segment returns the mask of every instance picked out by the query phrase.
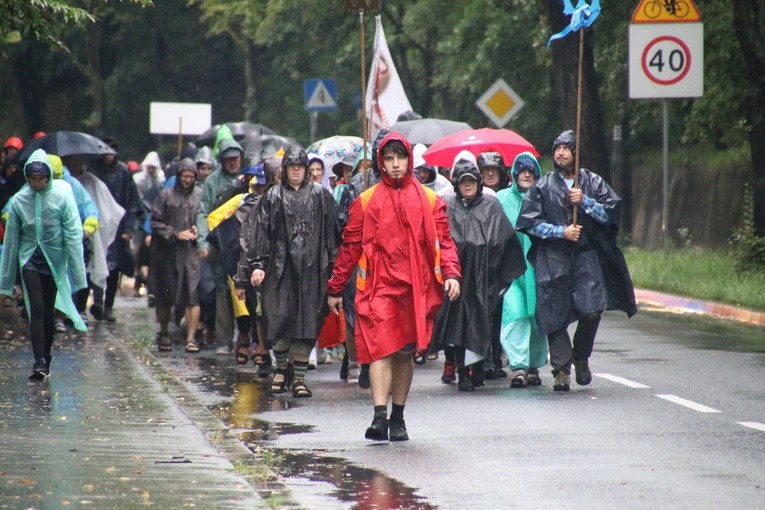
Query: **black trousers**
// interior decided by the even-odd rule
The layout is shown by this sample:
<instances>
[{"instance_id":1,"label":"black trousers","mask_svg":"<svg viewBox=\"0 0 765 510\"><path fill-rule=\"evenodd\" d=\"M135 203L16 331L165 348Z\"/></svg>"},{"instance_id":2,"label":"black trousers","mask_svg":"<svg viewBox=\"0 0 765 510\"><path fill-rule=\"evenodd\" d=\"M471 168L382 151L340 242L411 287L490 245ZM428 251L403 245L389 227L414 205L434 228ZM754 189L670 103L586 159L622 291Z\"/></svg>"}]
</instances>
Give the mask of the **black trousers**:
<instances>
[{"instance_id":1,"label":"black trousers","mask_svg":"<svg viewBox=\"0 0 765 510\"><path fill-rule=\"evenodd\" d=\"M93 285L94 304L102 305L104 309L112 309L114 304L121 274L118 268L113 270L111 270L106 280L106 289Z\"/></svg>"},{"instance_id":2,"label":"black trousers","mask_svg":"<svg viewBox=\"0 0 765 510\"><path fill-rule=\"evenodd\" d=\"M35 359L45 358L47 364L51 359L51 352L55 330L55 304L57 289L53 276L42 274L32 270L23 270L22 275L26 291L25 297L29 306L29 324L30 338Z\"/></svg>"},{"instance_id":3,"label":"black trousers","mask_svg":"<svg viewBox=\"0 0 765 510\"><path fill-rule=\"evenodd\" d=\"M566 328L554 331L548 334L548 339L551 364L554 370L562 370L570 372L571 364L573 359L581 360L585 360L589 358L592 352L601 317L601 313L594 313L580 318L577 324L572 346L571 339Z\"/></svg>"}]
</instances>

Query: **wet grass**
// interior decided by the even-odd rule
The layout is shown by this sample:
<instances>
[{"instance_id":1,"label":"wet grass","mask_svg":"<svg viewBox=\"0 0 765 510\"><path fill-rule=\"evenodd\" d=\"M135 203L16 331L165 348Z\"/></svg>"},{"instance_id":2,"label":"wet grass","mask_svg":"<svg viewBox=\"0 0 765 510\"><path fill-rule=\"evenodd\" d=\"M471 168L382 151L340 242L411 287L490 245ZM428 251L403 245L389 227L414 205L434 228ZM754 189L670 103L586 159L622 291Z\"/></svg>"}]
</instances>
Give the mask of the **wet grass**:
<instances>
[{"instance_id":1,"label":"wet grass","mask_svg":"<svg viewBox=\"0 0 765 510\"><path fill-rule=\"evenodd\" d=\"M682 249L649 251L629 246L624 252L634 284L638 288L659 291L698 299L715 301L756 310L765 311L765 271L753 272L742 274L735 270L732 256L725 250L704 250L692 247Z\"/></svg>"}]
</instances>

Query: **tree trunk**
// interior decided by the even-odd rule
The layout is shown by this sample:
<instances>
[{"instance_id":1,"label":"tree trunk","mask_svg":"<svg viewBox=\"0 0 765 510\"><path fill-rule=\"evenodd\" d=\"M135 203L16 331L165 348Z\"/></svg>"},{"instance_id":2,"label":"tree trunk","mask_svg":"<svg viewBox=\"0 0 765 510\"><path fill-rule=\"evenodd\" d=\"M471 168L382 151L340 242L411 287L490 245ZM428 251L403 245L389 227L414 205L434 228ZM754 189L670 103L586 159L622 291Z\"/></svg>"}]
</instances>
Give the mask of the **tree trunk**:
<instances>
[{"instance_id":1,"label":"tree trunk","mask_svg":"<svg viewBox=\"0 0 765 510\"><path fill-rule=\"evenodd\" d=\"M750 147L755 181L753 188L753 216L755 235L765 236L765 166L763 162L765 158L765 0L752 1L748 0L733 0L732 5L736 31L746 65L747 79L744 102L750 137Z\"/></svg>"},{"instance_id":2,"label":"tree trunk","mask_svg":"<svg viewBox=\"0 0 765 510\"><path fill-rule=\"evenodd\" d=\"M245 87L245 98L243 106L244 114L243 121L257 122L256 114L257 112L257 102L256 95L257 91L256 80L256 63L257 53L256 49L251 41L247 40L242 45L244 67Z\"/></svg>"},{"instance_id":3,"label":"tree trunk","mask_svg":"<svg viewBox=\"0 0 765 510\"><path fill-rule=\"evenodd\" d=\"M28 45L18 54L13 63L15 80L16 80L22 114L28 134L46 129L45 117L46 103L45 82L40 79L39 72L42 65L38 58L41 43L34 42ZM15 134L26 138L26 133L19 132Z\"/></svg>"},{"instance_id":4,"label":"tree trunk","mask_svg":"<svg viewBox=\"0 0 765 510\"><path fill-rule=\"evenodd\" d=\"M594 65L592 28L584 31L585 37L583 66L582 103L580 145L580 165L597 173L608 181L611 175L602 108ZM554 41L551 46L554 85L559 97L562 127L561 131L576 128L579 57L579 33L573 33L564 38ZM544 0L550 23L551 35L560 32L570 21L569 17L563 15L561 0Z\"/></svg>"}]
</instances>

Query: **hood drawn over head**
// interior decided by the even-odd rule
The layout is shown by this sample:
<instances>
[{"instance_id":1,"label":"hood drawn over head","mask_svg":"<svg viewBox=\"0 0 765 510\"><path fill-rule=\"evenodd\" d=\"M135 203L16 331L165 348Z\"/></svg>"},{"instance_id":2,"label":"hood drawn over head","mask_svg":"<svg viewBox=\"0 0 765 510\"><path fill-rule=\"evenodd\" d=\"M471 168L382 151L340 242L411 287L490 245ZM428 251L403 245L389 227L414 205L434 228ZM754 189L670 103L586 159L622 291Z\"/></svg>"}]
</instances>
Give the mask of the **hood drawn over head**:
<instances>
[{"instance_id":1,"label":"hood drawn over head","mask_svg":"<svg viewBox=\"0 0 765 510\"><path fill-rule=\"evenodd\" d=\"M202 164L211 164L214 168L214 162L212 150L208 146L203 146L197 153L195 158L195 162L198 166Z\"/></svg>"},{"instance_id":2,"label":"hood drawn over head","mask_svg":"<svg viewBox=\"0 0 765 510\"><path fill-rule=\"evenodd\" d=\"M218 151L221 163L224 158L231 157L236 157L237 155L241 158L245 157L244 156L244 150L238 142L232 138L224 138L219 145L219 153Z\"/></svg>"},{"instance_id":3,"label":"hood drawn over head","mask_svg":"<svg viewBox=\"0 0 765 510\"><path fill-rule=\"evenodd\" d=\"M28 180L30 175L44 175L48 177L48 182L44 189L51 188L52 172L49 160L48 161L47 153L42 149L36 149L30 156L24 166L23 171L25 179Z\"/></svg>"},{"instance_id":4,"label":"hood drawn over head","mask_svg":"<svg viewBox=\"0 0 765 510\"><path fill-rule=\"evenodd\" d=\"M423 155L427 148L423 143L417 143L413 148L413 154L414 160L413 167L420 172L426 172L426 176L425 183L430 183L435 180L437 171L436 167L427 164L424 159Z\"/></svg>"},{"instance_id":5,"label":"hood drawn over head","mask_svg":"<svg viewBox=\"0 0 765 510\"><path fill-rule=\"evenodd\" d=\"M520 194L524 194L519 191L517 178L521 171L526 169L531 170L537 182L541 177L541 168L535 156L530 152L523 152L516 157L511 168L511 173L513 184L512 188L516 190Z\"/></svg>"},{"instance_id":6,"label":"hood drawn over head","mask_svg":"<svg viewBox=\"0 0 765 510\"><path fill-rule=\"evenodd\" d=\"M459 182L464 178L473 178L477 181L478 187L477 196L482 195L483 182L482 175L475 156L467 150L463 150L456 155L452 166L451 175L451 181L456 194L460 197L459 186Z\"/></svg>"},{"instance_id":7,"label":"hood drawn over head","mask_svg":"<svg viewBox=\"0 0 765 510\"><path fill-rule=\"evenodd\" d=\"M405 137L399 133L395 132L390 132L384 137L380 143L379 148L375 155L378 165L381 170L381 180L391 187L396 188L402 187L408 184L413 177L414 159L411 145ZM408 154L408 161L407 170L403 177L399 179L394 179L387 174L384 170L383 155L383 151L386 146L394 141L398 141L402 143Z\"/></svg>"},{"instance_id":8,"label":"hood drawn over head","mask_svg":"<svg viewBox=\"0 0 765 510\"><path fill-rule=\"evenodd\" d=\"M503 189L507 187L510 179L503 158L499 152L482 152L477 159L477 163L479 170L483 171L484 168L492 166L498 168L499 174L499 183L497 187L499 189Z\"/></svg>"},{"instance_id":9,"label":"hood drawn over head","mask_svg":"<svg viewBox=\"0 0 765 510\"><path fill-rule=\"evenodd\" d=\"M310 176L308 170L308 156L305 150L300 145L290 145L285 151L281 161L282 177L282 185L288 185L288 181L286 178L286 168L290 165L298 164L299 165L303 165L305 169L304 175L302 183L306 183L310 181Z\"/></svg>"}]
</instances>

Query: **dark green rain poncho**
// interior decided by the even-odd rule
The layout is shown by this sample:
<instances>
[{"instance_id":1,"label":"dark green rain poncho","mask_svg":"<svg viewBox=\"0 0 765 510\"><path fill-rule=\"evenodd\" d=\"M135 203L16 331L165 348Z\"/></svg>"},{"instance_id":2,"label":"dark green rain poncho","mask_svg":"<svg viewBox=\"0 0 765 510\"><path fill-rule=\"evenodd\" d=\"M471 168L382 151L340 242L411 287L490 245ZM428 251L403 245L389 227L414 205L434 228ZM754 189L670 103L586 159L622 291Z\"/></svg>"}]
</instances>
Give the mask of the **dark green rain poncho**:
<instances>
[{"instance_id":1,"label":"dark green rain poncho","mask_svg":"<svg viewBox=\"0 0 765 510\"><path fill-rule=\"evenodd\" d=\"M495 197L482 195L482 178L474 157L471 159L459 159L452 170L452 179L456 194L445 197L451 235L457 247L462 274L460 297L452 302L446 301L437 314L433 338L440 348L452 345L464 347L474 355L466 354L466 365L489 357L491 353L491 315L502 302L502 296L512 281L524 273L526 267L521 247L513 228ZM478 195L469 202L460 196L458 187L459 179L465 174L471 174L478 182Z\"/></svg>"},{"instance_id":2,"label":"dark green rain poncho","mask_svg":"<svg viewBox=\"0 0 765 510\"><path fill-rule=\"evenodd\" d=\"M308 159L306 152L301 147L293 145L286 150L282 162L282 184L271 188L259 201L257 214L256 237L251 268L265 270L265 278L261 288L263 299L263 309L267 319L266 340L285 338L296 339L316 339L328 313L327 296L327 286L339 241L336 228L337 206L329 190L317 183L311 182L307 171ZM299 188L295 189L287 183L287 167L292 164L303 164L306 168L304 179Z\"/></svg>"},{"instance_id":3,"label":"dark green rain poncho","mask_svg":"<svg viewBox=\"0 0 765 510\"><path fill-rule=\"evenodd\" d=\"M73 292L87 287L83 254L83 230L76 202L70 185L62 180L52 179L52 171L47 184L39 193L26 183L9 201L9 214L6 227L2 257L0 261L0 294L12 295L19 269L31 258L38 246L47 261L57 287L56 308L66 314L72 321L76 329L83 331L87 329L71 298ZM43 163L50 171L50 164L46 152L39 148L31 154L24 168L25 178L27 167L34 162Z\"/></svg>"}]
</instances>

